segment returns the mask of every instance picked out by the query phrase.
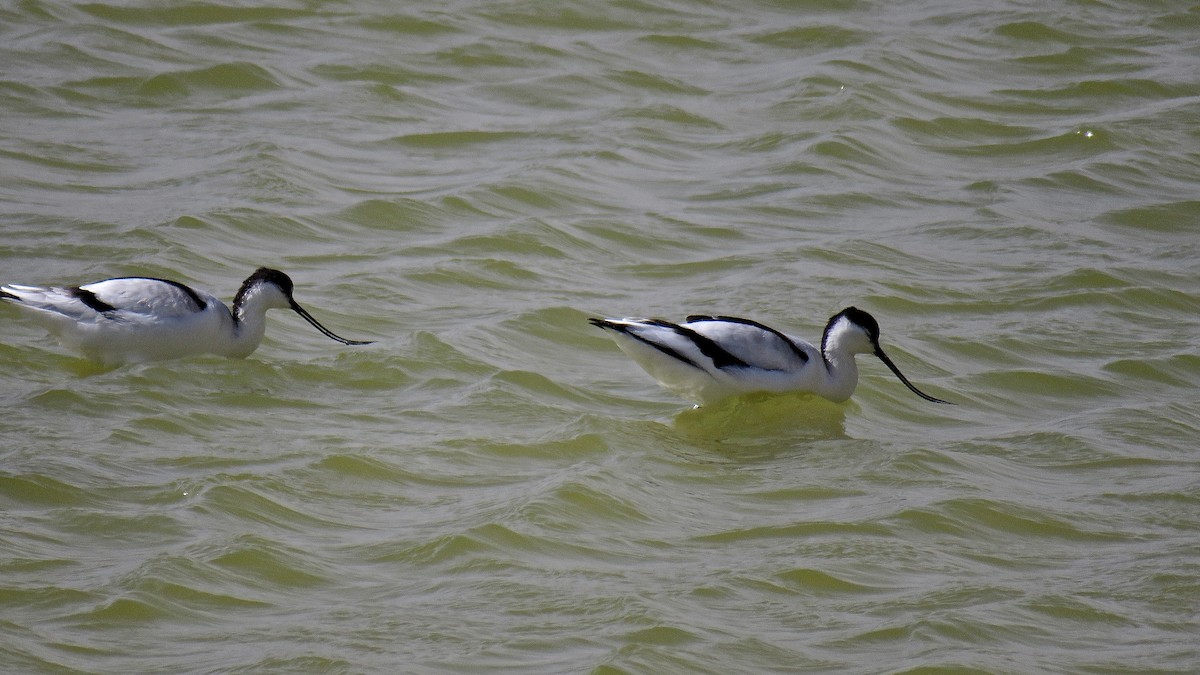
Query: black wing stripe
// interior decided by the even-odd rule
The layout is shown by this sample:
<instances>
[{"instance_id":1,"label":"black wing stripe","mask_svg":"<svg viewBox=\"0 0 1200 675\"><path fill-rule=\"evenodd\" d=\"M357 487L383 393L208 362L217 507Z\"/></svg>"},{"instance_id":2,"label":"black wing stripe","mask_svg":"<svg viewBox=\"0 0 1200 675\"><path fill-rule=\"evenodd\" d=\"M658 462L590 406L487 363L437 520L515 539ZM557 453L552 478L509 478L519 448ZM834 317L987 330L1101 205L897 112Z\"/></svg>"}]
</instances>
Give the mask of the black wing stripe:
<instances>
[{"instance_id":1,"label":"black wing stripe","mask_svg":"<svg viewBox=\"0 0 1200 675\"><path fill-rule=\"evenodd\" d=\"M786 344L802 363L807 363L810 356L791 340L788 336L773 328L752 320L737 317L725 316L693 315L686 318L687 323L703 321L720 321L747 325L755 327L773 335Z\"/></svg>"},{"instance_id":2,"label":"black wing stripe","mask_svg":"<svg viewBox=\"0 0 1200 675\"><path fill-rule=\"evenodd\" d=\"M622 333L667 355L700 370L704 370L699 364L670 347L644 338L632 332L629 326L597 318L590 318L589 322L600 328L612 330ZM656 325L662 325L655 321L649 321Z\"/></svg>"},{"instance_id":3,"label":"black wing stripe","mask_svg":"<svg viewBox=\"0 0 1200 675\"><path fill-rule=\"evenodd\" d=\"M662 320L651 320L647 323L673 330L677 334L689 339L705 356L712 360L714 366L720 369L731 367L751 367L751 365L728 351L711 339L685 326Z\"/></svg>"},{"instance_id":4,"label":"black wing stripe","mask_svg":"<svg viewBox=\"0 0 1200 675\"><path fill-rule=\"evenodd\" d=\"M77 287L67 289L71 296L80 301L88 307L98 312L106 312L115 311L115 307L104 302L97 297L94 292Z\"/></svg>"}]
</instances>

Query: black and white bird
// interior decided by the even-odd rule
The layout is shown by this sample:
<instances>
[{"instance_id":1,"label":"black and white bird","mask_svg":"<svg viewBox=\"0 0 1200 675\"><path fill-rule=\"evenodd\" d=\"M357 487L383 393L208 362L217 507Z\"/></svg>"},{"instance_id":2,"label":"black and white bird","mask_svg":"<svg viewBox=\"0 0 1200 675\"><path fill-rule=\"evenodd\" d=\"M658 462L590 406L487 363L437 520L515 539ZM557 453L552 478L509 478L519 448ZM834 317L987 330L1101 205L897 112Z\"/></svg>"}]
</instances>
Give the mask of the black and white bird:
<instances>
[{"instance_id":1,"label":"black and white bird","mask_svg":"<svg viewBox=\"0 0 1200 675\"><path fill-rule=\"evenodd\" d=\"M819 349L803 340L751 320L725 316L692 315L682 325L658 319L588 319L593 325L609 331L619 347L665 387L698 404L711 403L730 396L759 392L809 392L838 403L852 396L858 381L857 354L875 354L914 394L934 403L951 403L925 394L910 383L880 347L878 322L866 312L850 306L828 320Z\"/></svg>"},{"instance_id":2,"label":"black and white bird","mask_svg":"<svg viewBox=\"0 0 1200 675\"><path fill-rule=\"evenodd\" d=\"M323 326L293 299L293 281L281 271L261 267L245 280L234 299L232 310L211 294L174 281L143 277L121 277L73 287L40 287L11 284L0 287L0 298L26 311L69 348L107 366L168 359L208 353L244 359L259 346L265 331L265 315L269 309L291 309L329 338L348 345L371 344L340 337Z\"/></svg>"}]
</instances>

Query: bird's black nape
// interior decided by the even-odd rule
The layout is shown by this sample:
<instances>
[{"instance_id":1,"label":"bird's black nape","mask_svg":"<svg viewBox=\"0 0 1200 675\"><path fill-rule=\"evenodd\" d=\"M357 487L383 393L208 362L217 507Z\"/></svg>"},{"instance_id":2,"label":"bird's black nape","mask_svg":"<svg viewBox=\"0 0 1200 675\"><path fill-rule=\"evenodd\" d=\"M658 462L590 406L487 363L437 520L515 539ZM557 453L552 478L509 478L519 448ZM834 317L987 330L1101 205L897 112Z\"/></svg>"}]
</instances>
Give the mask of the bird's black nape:
<instances>
[{"instance_id":1,"label":"bird's black nape","mask_svg":"<svg viewBox=\"0 0 1200 675\"><path fill-rule=\"evenodd\" d=\"M251 288L260 283L272 283L281 289L286 297L291 298L294 290L294 284L288 275L278 270L264 267L260 267L251 275L247 277L235 295L233 303L235 307L240 306L244 298Z\"/></svg>"},{"instance_id":2,"label":"bird's black nape","mask_svg":"<svg viewBox=\"0 0 1200 675\"><path fill-rule=\"evenodd\" d=\"M234 298L235 313L251 289L261 284L272 284L278 287L285 297L291 309L324 335L338 342L348 345L365 345L374 343L370 341L349 340L334 333L324 326L294 300L294 283L288 275L278 270L265 267L260 267L244 281Z\"/></svg>"},{"instance_id":3,"label":"bird's black nape","mask_svg":"<svg viewBox=\"0 0 1200 675\"><path fill-rule=\"evenodd\" d=\"M880 331L878 322L871 314L852 306L842 310L830 318L826 325L822 335L821 352L825 354L828 341L832 330L837 323L844 319L862 328L867 334L873 345L878 345Z\"/></svg>"},{"instance_id":4,"label":"bird's black nape","mask_svg":"<svg viewBox=\"0 0 1200 675\"><path fill-rule=\"evenodd\" d=\"M822 353L824 354L831 330L840 321L844 319L862 328L867 334L870 341L874 348L874 355L879 358L908 389L920 397L931 402L942 404L954 405L954 403L931 396L921 391L906 378L898 368L885 353L879 343L880 328L877 320L867 312L852 306L844 309L832 317L827 324L822 339Z\"/></svg>"}]
</instances>

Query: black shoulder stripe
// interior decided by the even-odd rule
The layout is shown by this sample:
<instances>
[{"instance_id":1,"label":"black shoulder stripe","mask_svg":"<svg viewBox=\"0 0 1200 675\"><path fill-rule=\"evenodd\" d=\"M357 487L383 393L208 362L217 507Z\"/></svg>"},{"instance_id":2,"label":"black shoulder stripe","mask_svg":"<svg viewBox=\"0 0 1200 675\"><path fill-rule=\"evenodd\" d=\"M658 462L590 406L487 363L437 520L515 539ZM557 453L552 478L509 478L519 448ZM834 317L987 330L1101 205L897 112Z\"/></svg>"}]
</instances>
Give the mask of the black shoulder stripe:
<instances>
[{"instance_id":1,"label":"black shoulder stripe","mask_svg":"<svg viewBox=\"0 0 1200 675\"><path fill-rule=\"evenodd\" d=\"M167 284L176 288L185 293L191 301L196 311L202 311L207 307L207 303L203 300L195 290L188 286L179 282L167 279L151 277L120 277L116 279L143 279Z\"/></svg>"},{"instance_id":2,"label":"black shoulder stripe","mask_svg":"<svg viewBox=\"0 0 1200 675\"><path fill-rule=\"evenodd\" d=\"M742 324L752 326L769 333L776 337L789 347L802 363L807 363L809 359L809 355L793 342L788 336L777 330L753 320L736 317L723 316L694 315L687 317L687 322L700 321L719 321Z\"/></svg>"},{"instance_id":3,"label":"black shoulder stripe","mask_svg":"<svg viewBox=\"0 0 1200 675\"><path fill-rule=\"evenodd\" d=\"M191 300L195 306L197 311L202 311L206 308L207 304L193 288L179 282L165 279L154 279L157 281L168 284L184 292Z\"/></svg>"},{"instance_id":4,"label":"black shoulder stripe","mask_svg":"<svg viewBox=\"0 0 1200 675\"><path fill-rule=\"evenodd\" d=\"M71 296L79 300L88 307L98 312L107 312L114 311L116 308L100 300L93 292L77 287L67 289Z\"/></svg>"},{"instance_id":5,"label":"black shoulder stripe","mask_svg":"<svg viewBox=\"0 0 1200 675\"><path fill-rule=\"evenodd\" d=\"M707 357L713 361L714 366L720 369L728 367L750 367L750 364L729 352L711 339L699 333L684 326L661 320L652 320L651 323L658 326L671 329L676 333L687 338Z\"/></svg>"}]
</instances>

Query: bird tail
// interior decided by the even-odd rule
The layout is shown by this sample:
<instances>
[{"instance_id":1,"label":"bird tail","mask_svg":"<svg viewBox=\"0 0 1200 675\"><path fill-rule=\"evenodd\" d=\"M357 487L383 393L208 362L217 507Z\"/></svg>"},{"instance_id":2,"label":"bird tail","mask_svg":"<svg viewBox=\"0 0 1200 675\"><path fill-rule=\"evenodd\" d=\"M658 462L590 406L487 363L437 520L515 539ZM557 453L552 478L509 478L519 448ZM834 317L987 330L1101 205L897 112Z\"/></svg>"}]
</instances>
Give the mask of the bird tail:
<instances>
[{"instance_id":1,"label":"bird tail","mask_svg":"<svg viewBox=\"0 0 1200 675\"><path fill-rule=\"evenodd\" d=\"M38 287L13 284L0 286L0 299L7 300L13 302L27 303L32 298L36 299L45 296L47 289Z\"/></svg>"}]
</instances>

